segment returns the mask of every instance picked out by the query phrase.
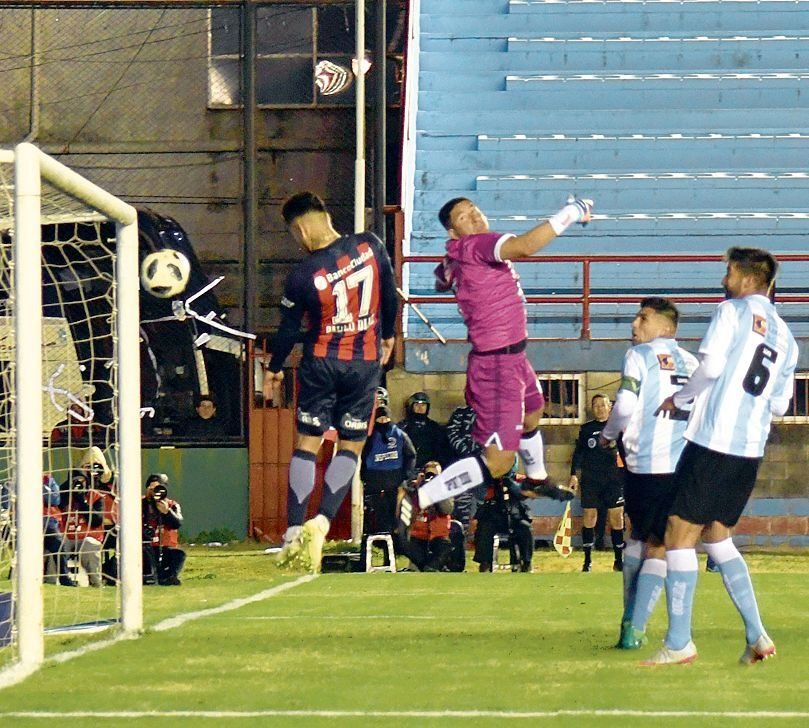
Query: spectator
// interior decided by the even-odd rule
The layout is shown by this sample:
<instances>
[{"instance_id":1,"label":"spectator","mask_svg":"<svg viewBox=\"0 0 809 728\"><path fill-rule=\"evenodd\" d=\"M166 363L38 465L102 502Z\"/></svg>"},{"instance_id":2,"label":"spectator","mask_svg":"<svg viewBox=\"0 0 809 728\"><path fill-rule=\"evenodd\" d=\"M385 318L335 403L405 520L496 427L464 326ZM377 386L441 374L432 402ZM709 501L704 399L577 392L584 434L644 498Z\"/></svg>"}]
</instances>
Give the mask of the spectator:
<instances>
[{"instance_id":1,"label":"spectator","mask_svg":"<svg viewBox=\"0 0 809 728\"><path fill-rule=\"evenodd\" d=\"M178 547L179 537L178 531L183 521L180 503L168 497L167 486L169 482L168 476L162 473L148 475L145 485L145 494L142 501L143 554L144 568L144 584L181 585L179 577L184 565L186 557L185 552Z\"/></svg>"},{"instance_id":2,"label":"spectator","mask_svg":"<svg viewBox=\"0 0 809 728\"><path fill-rule=\"evenodd\" d=\"M591 572L595 530L599 507L607 507L614 555L613 571L622 571L624 540L623 509L624 468L618 453L618 448L600 448L598 442L598 437L609 417L612 405L608 397L603 394L596 394L590 402L594 418L582 425L579 431L572 459L569 487L574 490L578 488L583 511L582 528L582 542L584 553L582 571Z\"/></svg>"},{"instance_id":3,"label":"spectator","mask_svg":"<svg viewBox=\"0 0 809 728\"><path fill-rule=\"evenodd\" d=\"M409 436L416 450L416 467L421 470L427 462L434 461L444 464L446 457L446 433L444 427L428 416L430 408L430 400L428 394L422 391L412 394L407 401L405 418L396 425Z\"/></svg>"},{"instance_id":4,"label":"spectator","mask_svg":"<svg viewBox=\"0 0 809 728\"><path fill-rule=\"evenodd\" d=\"M194 439L207 440L216 440L226 435L224 426L217 414L217 407L212 395L200 395L195 402L196 415L189 420L186 427L185 435Z\"/></svg>"},{"instance_id":5,"label":"spectator","mask_svg":"<svg viewBox=\"0 0 809 728\"><path fill-rule=\"evenodd\" d=\"M403 482L411 480L415 474L416 453L410 438L397 426L392 423L388 407L383 405L376 408L374 419L374 427L371 434L366 441L362 452L360 476L364 486L364 498L365 506L364 531L366 535L376 533L393 533L396 527L396 505L398 489Z\"/></svg>"},{"instance_id":6,"label":"spectator","mask_svg":"<svg viewBox=\"0 0 809 728\"><path fill-rule=\"evenodd\" d=\"M59 486L51 474L47 473L43 475L43 543L45 562L45 581L54 583L58 580L59 585L75 587L76 583L69 574L64 548L64 540L60 525L62 513L59 507L61 499ZM50 559L55 563L57 575L48 574L47 564Z\"/></svg>"},{"instance_id":7,"label":"spectator","mask_svg":"<svg viewBox=\"0 0 809 728\"><path fill-rule=\"evenodd\" d=\"M439 502L423 510L416 510L412 517L407 548L407 554L411 562L419 571L432 572L448 570L452 547L449 539L451 515L453 503L451 498ZM436 461L431 461L425 464L412 484L414 490L441 472L441 465Z\"/></svg>"},{"instance_id":8,"label":"spectator","mask_svg":"<svg viewBox=\"0 0 809 728\"><path fill-rule=\"evenodd\" d=\"M531 572L534 541L529 512L524 502L526 497L521 490L516 477L511 474L505 477L497 480L488 487L485 499L478 509L475 536L475 550L474 559L479 565L479 572L492 572L494 564L494 537L500 534L508 534L511 567L513 571ZM535 496L531 491L530 496Z\"/></svg>"}]
</instances>

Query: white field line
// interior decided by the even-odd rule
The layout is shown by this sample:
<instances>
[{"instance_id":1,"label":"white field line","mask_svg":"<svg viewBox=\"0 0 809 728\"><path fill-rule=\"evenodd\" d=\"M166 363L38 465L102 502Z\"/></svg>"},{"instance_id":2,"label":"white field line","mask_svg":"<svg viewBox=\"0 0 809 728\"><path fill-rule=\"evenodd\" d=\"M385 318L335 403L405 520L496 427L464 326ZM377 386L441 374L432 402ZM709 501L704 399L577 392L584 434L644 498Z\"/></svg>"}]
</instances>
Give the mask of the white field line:
<instances>
[{"instance_id":1,"label":"white field line","mask_svg":"<svg viewBox=\"0 0 809 728\"><path fill-rule=\"evenodd\" d=\"M233 600L219 606L178 615L161 621L151 627L147 628L145 632L158 631L165 631L179 627L190 621L238 609L246 605L262 601L317 578L315 575L306 575L294 580L262 591L250 596ZM120 634L112 638L89 644L76 649L54 654L45 658L43 665L53 663L60 664L93 652L106 648L123 640L139 638L141 635ZM37 671L17 664L0 672L0 690L18 684Z\"/></svg>"},{"instance_id":2,"label":"white field line","mask_svg":"<svg viewBox=\"0 0 809 728\"><path fill-rule=\"evenodd\" d=\"M394 615L376 614L374 615L325 615L317 617L318 621L325 621L332 620L341 622L351 620L363 621L374 620L405 620L426 621L437 620L446 621L447 617L443 614L441 617L426 615ZM309 620L313 615L303 614L298 615L278 615L237 617L233 620L252 621L274 621L297 620ZM466 617L457 617L462 621Z\"/></svg>"},{"instance_id":3,"label":"white field line","mask_svg":"<svg viewBox=\"0 0 809 728\"><path fill-rule=\"evenodd\" d=\"M585 717L700 718L755 719L809 719L809 711L706 711L644 710L561 709L542 711L451 710L438 711L326 710L186 711L182 710L162 711L0 711L0 718L35 719L81 718L114 719L190 718L197 719L246 719L288 717L307 719L316 718L409 718L417 719L444 718L476 719L488 718L521 720L566 717Z\"/></svg>"},{"instance_id":4,"label":"white field line","mask_svg":"<svg viewBox=\"0 0 809 728\"><path fill-rule=\"evenodd\" d=\"M248 597L237 599L219 606L183 614L163 620L152 626L149 630L158 632L170 630L197 619L234 610L246 605L262 601L283 592L317 578L316 575L305 575L293 581L276 586Z\"/></svg>"}]
</instances>

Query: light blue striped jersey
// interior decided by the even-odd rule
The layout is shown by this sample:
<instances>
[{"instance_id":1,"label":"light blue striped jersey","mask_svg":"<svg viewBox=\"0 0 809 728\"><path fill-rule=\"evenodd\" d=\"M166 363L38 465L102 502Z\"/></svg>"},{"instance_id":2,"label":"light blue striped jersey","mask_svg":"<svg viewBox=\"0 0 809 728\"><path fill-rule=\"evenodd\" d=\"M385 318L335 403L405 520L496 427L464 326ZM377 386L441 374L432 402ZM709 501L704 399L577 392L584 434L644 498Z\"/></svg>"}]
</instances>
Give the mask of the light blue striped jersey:
<instances>
[{"instance_id":1,"label":"light blue striped jersey","mask_svg":"<svg viewBox=\"0 0 809 728\"><path fill-rule=\"evenodd\" d=\"M699 350L700 354L724 362L720 376L695 399L686 432L686 439L714 451L744 457L762 457L771 425L773 402L793 397L794 376L798 355L798 347L792 334L767 297L759 294L725 301L717 307Z\"/></svg>"},{"instance_id":2,"label":"light blue striped jersey","mask_svg":"<svg viewBox=\"0 0 809 728\"><path fill-rule=\"evenodd\" d=\"M635 409L623 432L623 443L627 468L633 473L648 474L673 473L685 444L686 420L654 415L657 409L663 401L682 387L698 365L696 357L680 347L674 339L662 337L630 348L625 355L620 389L627 389L634 392L638 398Z\"/></svg>"}]
</instances>

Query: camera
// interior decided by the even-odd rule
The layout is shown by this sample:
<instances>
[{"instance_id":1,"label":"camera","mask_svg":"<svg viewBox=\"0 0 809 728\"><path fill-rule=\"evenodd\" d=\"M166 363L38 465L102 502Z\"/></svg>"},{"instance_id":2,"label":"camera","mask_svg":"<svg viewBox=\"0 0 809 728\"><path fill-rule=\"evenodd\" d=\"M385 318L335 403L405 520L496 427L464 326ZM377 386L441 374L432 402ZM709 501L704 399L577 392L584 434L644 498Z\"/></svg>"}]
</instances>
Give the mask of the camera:
<instances>
[{"instance_id":1,"label":"camera","mask_svg":"<svg viewBox=\"0 0 809 728\"><path fill-rule=\"evenodd\" d=\"M155 501L159 501L167 497L167 487L161 484L159 484L153 487L152 494L152 499Z\"/></svg>"},{"instance_id":2,"label":"camera","mask_svg":"<svg viewBox=\"0 0 809 728\"><path fill-rule=\"evenodd\" d=\"M74 475L71 480L71 489L75 491L82 490L86 489L88 485L87 478L83 475Z\"/></svg>"}]
</instances>

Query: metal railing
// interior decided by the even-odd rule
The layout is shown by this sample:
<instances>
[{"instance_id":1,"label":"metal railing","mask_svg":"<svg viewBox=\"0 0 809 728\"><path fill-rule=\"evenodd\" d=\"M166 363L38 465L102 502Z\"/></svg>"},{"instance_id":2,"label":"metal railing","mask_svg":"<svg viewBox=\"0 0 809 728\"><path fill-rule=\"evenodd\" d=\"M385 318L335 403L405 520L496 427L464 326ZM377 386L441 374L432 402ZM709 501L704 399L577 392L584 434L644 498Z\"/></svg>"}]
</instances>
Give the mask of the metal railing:
<instances>
[{"instance_id":1,"label":"metal railing","mask_svg":"<svg viewBox=\"0 0 809 728\"><path fill-rule=\"evenodd\" d=\"M581 291L577 294L526 295L526 304L578 304L581 308L581 322L580 339L591 340L592 306L600 304L637 304L640 294L634 289L612 293L593 293L591 283L593 267L602 264L626 263L631 264L679 264L722 263L724 255L692 254L652 255L622 254L618 255L563 255L543 254L535 257L514 261L515 263L548 264L568 263L581 265ZM723 298L722 294L684 293L673 290L666 296L676 303L713 304L720 302ZM396 258L396 278L401 282L405 265L421 263L440 263L444 256L436 255L413 255L405 256L398 254ZM410 302L417 304L455 304L455 297L445 295L409 295ZM777 293L777 301L781 303L809 303L809 290L805 293ZM780 263L809 263L809 254L790 254L776 254ZM655 288L655 295L667 295L659 292L659 279ZM397 251L401 251L401 241L397 239Z\"/></svg>"}]
</instances>

